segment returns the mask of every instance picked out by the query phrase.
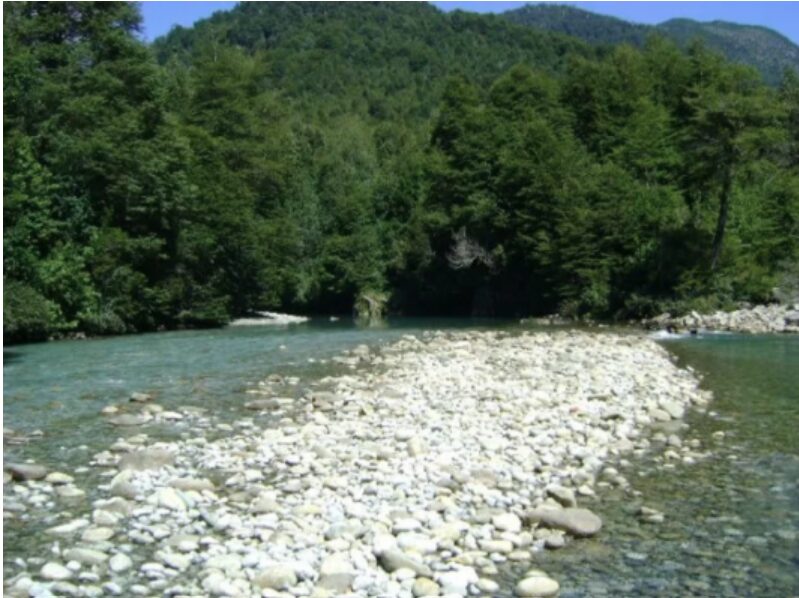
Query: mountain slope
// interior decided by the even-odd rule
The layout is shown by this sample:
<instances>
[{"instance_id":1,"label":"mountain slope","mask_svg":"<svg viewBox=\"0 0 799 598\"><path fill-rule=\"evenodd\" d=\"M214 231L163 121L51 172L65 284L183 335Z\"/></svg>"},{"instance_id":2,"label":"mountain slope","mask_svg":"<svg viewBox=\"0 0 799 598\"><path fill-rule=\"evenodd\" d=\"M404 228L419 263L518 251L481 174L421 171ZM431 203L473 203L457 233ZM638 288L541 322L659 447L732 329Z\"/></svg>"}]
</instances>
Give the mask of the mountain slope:
<instances>
[{"instance_id":1,"label":"mountain slope","mask_svg":"<svg viewBox=\"0 0 799 598\"><path fill-rule=\"evenodd\" d=\"M501 15L512 22L544 30L572 35L594 45L628 43L640 47L649 35L659 32L684 47L697 38L703 40L709 48L721 53L730 60L756 68L770 85L779 84L786 68L799 69L799 47L783 36L768 28L717 21L704 23L686 19L674 19L655 26L636 24L564 5L528 5L518 9L506 12Z\"/></svg>"},{"instance_id":2,"label":"mountain slope","mask_svg":"<svg viewBox=\"0 0 799 598\"><path fill-rule=\"evenodd\" d=\"M759 70L770 84L779 84L786 68L799 69L799 47L788 39L774 31L763 27L736 24L722 21L716 21L703 23L685 19L673 19L657 26L657 30L665 34L683 46L687 45L692 39L699 38L705 41L709 47L722 52L729 60L753 66Z\"/></svg>"}]
</instances>

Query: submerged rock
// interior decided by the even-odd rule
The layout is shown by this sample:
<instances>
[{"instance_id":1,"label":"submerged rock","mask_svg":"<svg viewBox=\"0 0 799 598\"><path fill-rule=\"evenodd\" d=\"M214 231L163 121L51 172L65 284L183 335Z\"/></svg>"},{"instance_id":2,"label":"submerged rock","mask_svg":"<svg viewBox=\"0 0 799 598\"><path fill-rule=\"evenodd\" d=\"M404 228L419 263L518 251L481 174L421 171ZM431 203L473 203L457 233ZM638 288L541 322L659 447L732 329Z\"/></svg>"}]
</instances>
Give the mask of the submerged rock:
<instances>
[{"instance_id":1,"label":"submerged rock","mask_svg":"<svg viewBox=\"0 0 799 598\"><path fill-rule=\"evenodd\" d=\"M121 457L118 466L119 470L125 470L144 471L150 469L157 469L164 466L173 464L175 460L175 455L171 452L163 449L153 448L148 448L129 453Z\"/></svg>"},{"instance_id":2,"label":"submerged rock","mask_svg":"<svg viewBox=\"0 0 799 598\"><path fill-rule=\"evenodd\" d=\"M602 519L589 510L582 508L567 508L563 509L547 508L539 508L527 512L525 516L526 520L538 523L545 526L563 530L577 537L585 537L594 535L602 529Z\"/></svg>"}]
</instances>

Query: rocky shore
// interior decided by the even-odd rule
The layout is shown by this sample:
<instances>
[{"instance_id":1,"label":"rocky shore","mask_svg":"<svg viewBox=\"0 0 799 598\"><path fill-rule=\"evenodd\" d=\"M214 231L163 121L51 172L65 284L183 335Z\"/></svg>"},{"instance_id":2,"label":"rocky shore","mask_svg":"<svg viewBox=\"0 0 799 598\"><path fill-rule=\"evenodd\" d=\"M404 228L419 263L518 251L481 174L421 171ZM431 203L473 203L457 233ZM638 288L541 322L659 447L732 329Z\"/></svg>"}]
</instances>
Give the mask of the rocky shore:
<instances>
[{"instance_id":1,"label":"rocky shore","mask_svg":"<svg viewBox=\"0 0 799 598\"><path fill-rule=\"evenodd\" d=\"M645 327L651 329L685 331L698 330L739 332L746 333L799 333L799 304L789 305L772 304L745 308L729 312L718 311L711 314L700 314L694 311L684 316L674 317L667 313L643 322Z\"/></svg>"},{"instance_id":2,"label":"rocky shore","mask_svg":"<svg viewBox=\"0 0 799 598\"><path fill-rule=\"evenodd\" d=\"M692 372L675 367L663 347L638 336L565 332L511 334L488 332L440 333L411 337L374 351L363 345L337 360L351 373L319 380L298 399L286 398L287 388L299 382L274 376L249 391L246 409L270 413L277 425L265 429L248 417L231 426L194 413L176 414L170 421L193 419L195 426L178 441L154 442L135 430L140 421L122 424L135 432L94 457L90 465L105 480L97 490L78 487L79 472L60 473L32 464L7 465L7 516L55 504L61 515L43 532L52 539L49 554L17 561L18 571L4 571L6 595L14 596L332 596L438 596L492 595L500 589L493 578L505 562L531 562L530 569L512 590L519 596L553 596L560 583L532 565L537 551L557 548L601 532L601 486L627 484L611 464L623 454L652 449L651 426L669 427L667 459L692 461L696 448L672 434L687 408L709 401ZM133 402L160 416L145 394ZM82 508L62 506L61 501L93 501ZM662 513L642 512L641 517L662 518Z\"/></svg>"}]
</instances>

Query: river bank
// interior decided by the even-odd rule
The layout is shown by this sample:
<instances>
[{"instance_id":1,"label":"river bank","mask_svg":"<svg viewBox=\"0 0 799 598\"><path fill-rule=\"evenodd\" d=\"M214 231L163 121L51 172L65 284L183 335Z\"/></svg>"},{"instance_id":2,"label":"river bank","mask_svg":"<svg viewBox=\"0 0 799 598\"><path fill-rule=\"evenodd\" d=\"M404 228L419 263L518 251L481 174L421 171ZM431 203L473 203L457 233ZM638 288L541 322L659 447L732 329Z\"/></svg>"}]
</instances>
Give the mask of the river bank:
<instances>
[{"instance_id":1,"label":"river bank","mask_svg":"<svg viewBox=\"0 0 799 598\"><path fill-rule=\"evenodd\" d=\"M593 507L596 483L626 484L619 474L602 468L609 458L651 447L644 430L655 423L676 430L685 408L708 400L694 375L673 365L663 347L638 337L565 332L514 335L472 332L409 337L375 352L362 345L337 361L354 373L325 379L298 401L282 397L294 381L275 377L250 390L249 409L270 412L281 425L264 430L245 417L217 440L195 432L178 441L147 446L147 437L132 435L92 461L107 481L90 517L54 521L48 532L60 542L49 563L32 561L28 572L10 581L19 594L42 582L71 586L81 596L98 590L145 595L154 592L224 595L339 595L418 595L490 593L496 589L492 577L503 562L530 560L535 551L562 546L574 537L602 533L598 515L573 507ZM20 502L33 504L72 485L69 479L52 478L13 485ZM544 595L557 590L557 582L538 572L520 583L519 594ZM701 459L696 447L673 441L672 459ZM138 396L145 408L154 404Z\"/></svg>"},{"instance_id":2,"label":"river bank","mask_svg":"<svg viewBox=\"0 0 799 598\"><path fill-rule=\"evenodd\" d=\"M698 330L736 332L753 334L772 333L799 333L799 304L790 305L770 304L741 309L728 312L718 311L711 314L701 314L695 311L683 316L672 316L668 313L643 321L643 327L650 329L685 331Z\"/></svg>"}]
</instances>

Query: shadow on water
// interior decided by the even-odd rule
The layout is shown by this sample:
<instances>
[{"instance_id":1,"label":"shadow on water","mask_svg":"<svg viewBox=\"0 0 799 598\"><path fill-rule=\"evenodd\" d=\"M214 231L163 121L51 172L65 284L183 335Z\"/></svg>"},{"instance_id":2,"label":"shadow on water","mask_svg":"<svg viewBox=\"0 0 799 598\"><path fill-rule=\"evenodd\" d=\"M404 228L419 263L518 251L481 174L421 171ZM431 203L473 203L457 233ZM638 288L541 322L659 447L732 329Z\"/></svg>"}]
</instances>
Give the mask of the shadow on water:
<instances>
[{"instance_id":1,"label":"shadow on water","mask_svg":"<svg viewBox=\"0 0 799 598\"><path fill-rule=\"evenodd\" d=\"M7 350L3 349L3 360L4 364L19 360L22 356L22 352L16 351Z\"/></svg>"}]
</instances>

